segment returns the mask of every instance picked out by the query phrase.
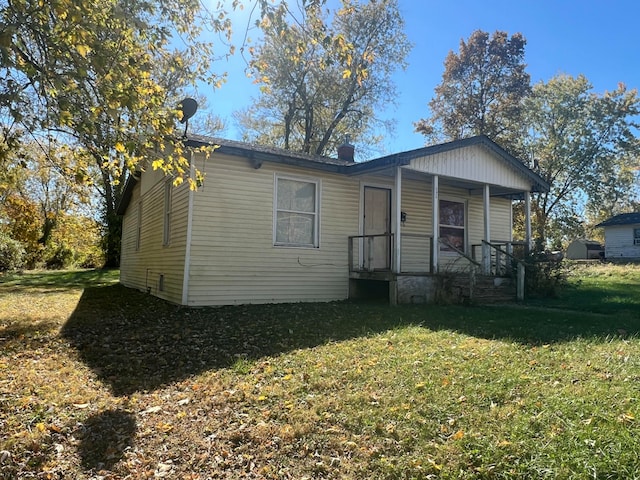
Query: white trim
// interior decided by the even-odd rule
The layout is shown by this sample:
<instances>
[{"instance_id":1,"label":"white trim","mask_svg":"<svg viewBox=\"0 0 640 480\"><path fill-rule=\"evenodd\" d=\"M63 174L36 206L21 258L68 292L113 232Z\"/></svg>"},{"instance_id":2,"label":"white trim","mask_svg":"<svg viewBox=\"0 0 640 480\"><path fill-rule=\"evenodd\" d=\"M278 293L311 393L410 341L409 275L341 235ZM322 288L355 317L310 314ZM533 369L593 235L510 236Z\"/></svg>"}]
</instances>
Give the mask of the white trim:
<instances>
[{"instance_id":1,"label":"white trim","mask_svg":"<svg viewBox=\"0 0 640 480\"><path fill-rule=\"evenodd\" d=\"M531 251L533 246L532 237L531 214L531 197L529 192L524 192L525 208L525 241L527 246L527 250Z\"/></svg>"},{"instance_id":2,"label":"white trim","mask_svg":"<svg viewBox=\"0 0 640 480\"><path fill-rule=\"evenodd\" d=\"M188 305L189 293L190 259L191 252L192 234L193 216L194 192L189 186L188 191L188 201L187 222L186 241L184 265L183 277L182 300L182 305ZM192 178L195 174L195 170L192 159L192 153L189 149L190 174Z\"/></svg>"},{"instance_id":3,"label":"white trim","mask_svg":"<svg viewBox=\"0 0 640 480\"><path fill-rule=\"evenodd\" d=\"M391 206L392 211L390 212L393 216L394 189L393 186L389 184L372 182L365 180L360 180L359 216L358 235L360 236L364 235L364 196L365 188L369 187L372 188L385 189L390 191L392 205ZM358 265L362 266L364 263L364 239L360 237L359 241L358 252L359 252Z\"/></svg>"},{"instance_id":4,"label":"white trim","mask_svg":"<svg viewBox=\"0 0 640 480\"><path fill-rule=\"evenodd\" d=\"M280 174L274 171L273 192L273 210L272 233L272 245L277 248L296 248L319 249L321 246L320 238L321 239L320 225L321 205L322 198L321 194L322 186L322 179L318 178L285 174ZM276 241L277 229L277 215L278 211L277 204L277 188L279 179L310 183L315 184L315 203L314 222L314 232L313 245L307 244L301 244L279 243ZM308 214L308 212L303 213Z\"/></svg>"},{"instance_id":5,"label":"white trim","mask_svg":"<svg viewBox=\"0 0 640 480\"><path fill-rule=\"evenodd\" d=\"M438 265L439 263L439 227L440 229L439 220L439 179L438 175L433 175L432 180L432 227L433 249L431 256L433 260L433 273L438 273L439 269Z\"/></svg>"},{"instance_id":6,"label":"white trim","mask_svg":"<svg viewBox=\"0 0 640 480\"><path fill-rule=\"evenodd\" d=\"M514 221L513 220L513 210L514 202L515 201L511 200L509 214L509 223L510 227L509 234L509 242L513 242Z\"/></svg>"},{"instance_id":7,"label":"white trim","mask_svg":"<svg viewBox=\"0 0 640 480\"><path fill-rule=\"evenodd\" d=\"M395 273L400 273L401 269L401 216L402 194L402 168L398 165L395 172L395 191L393 195L393 202L395 202L393 225L395 226L393 248L394 246L393 255L392 268Z\"/></svg>"},{"instance_id":8,"label":"white trim","mask_svg":"<svg viewBox=\"0 0 640 480\"><path fill-rule=\"evenodd\" d=\"M490 184L485 184L483 188L483 220L484 224L483 233L486 242L491 242L491 229L490 225L491 221L491 215L490 211L491 207L490 198ZM490 274L491 266L491 252L489 246L486 244L482 244L482 258L483 272L486 276ZM466 214L465 216L465 224L466 222Z\"/></svg>"},{"instance_id":9,"label":"white trim","mask_svg":"<svg viewBox=\"0 0 640 480\"><path fill-rule=\"evenodd\" d=\"M360 190L359 213L359 220L358 235L364 235L364 193L365 187L377 188L382 189L386 189L391 191L391 197L393 202L394 192L393 185L390 184L371 182L364 180L360 180ZM393 210L393 204L392 207Z\"/></svg>"}]
</instances>

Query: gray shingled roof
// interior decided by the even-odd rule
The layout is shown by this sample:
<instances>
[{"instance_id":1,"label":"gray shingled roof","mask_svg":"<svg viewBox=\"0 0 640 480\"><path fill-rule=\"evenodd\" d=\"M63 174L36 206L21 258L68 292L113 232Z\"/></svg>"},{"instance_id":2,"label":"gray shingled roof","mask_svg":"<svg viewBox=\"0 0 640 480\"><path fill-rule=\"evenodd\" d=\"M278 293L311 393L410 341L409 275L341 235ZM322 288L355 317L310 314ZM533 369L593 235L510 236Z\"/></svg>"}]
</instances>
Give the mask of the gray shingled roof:
<instances>
[{"instance_id":1,"label":"gray shingled roof","mask_svg":"<svg viewBox=\"0 0 640 480\"><path fill-rule=\"evenodd\" d=\"M595 226L597 227L614 226L628 225L633 224L640 224L640 212L633 213L626 213L617 215Z\"/></svg>"},{"instance_id":2,"label":"gray shingled roof","mask_svg":"<svg viewBox=\"0 0 640 480\"><path fill-rule=\"evenodd\" d=\"M482 145L493 152L531 181L534 191L549 191L549 185L543 178L486 136L481 135L398 153L363 162L357 163L324 156L307 154L284 149L213 137L190 134L185 143L189 146L194 147L218 145L216 152L248 159L254 164L255 168L259 168L263 161L267 161L342 174L353 175L365 173L372 173L386 168L408 165L412 159L473 145ZM130 199L132 191L137 179L130 175L127 181L122 198L117 208L118 214L124 214Z\"/></svg>"},{"instance_id":3,"label":"gray shingled roof","mask_svg":"<svg viewBox=\"0 0 640 480\"><path fill-rule=\"evenodd\" d=\"M281 163L286 163L303 164L312 168L314 164L321 168L328 166L340 167L352 164L352 162L324 156L308 154L280 148L212 137L197 135L189 135L187 145L193 146L212 145L218 145L217 153L241 156L247 158L253 158L257 160L274 161ZM331 170L338 170L333 168L328 168Z\"/></svg>"}]
</instances>

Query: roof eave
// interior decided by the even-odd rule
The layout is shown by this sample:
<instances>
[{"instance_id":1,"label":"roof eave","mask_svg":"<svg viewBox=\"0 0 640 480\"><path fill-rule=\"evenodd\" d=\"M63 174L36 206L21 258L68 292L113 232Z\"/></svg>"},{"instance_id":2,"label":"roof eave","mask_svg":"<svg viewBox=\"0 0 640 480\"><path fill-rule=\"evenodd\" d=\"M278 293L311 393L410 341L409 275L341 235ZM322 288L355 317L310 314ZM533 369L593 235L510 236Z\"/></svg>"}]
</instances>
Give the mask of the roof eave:
<instances>
[{"instance_id":1,"label":"roof eave","mask_svg":"<svg viewBox=\"0 0 640 480\"><path fill-rule=\"evenodd\" d=\"M122 196L116 206L116 214L121 216L125 214L131 199L135 185L139 182L139 175L129 174L125 183L125 186L123 190Z\"/></svg>"}]
</instances>

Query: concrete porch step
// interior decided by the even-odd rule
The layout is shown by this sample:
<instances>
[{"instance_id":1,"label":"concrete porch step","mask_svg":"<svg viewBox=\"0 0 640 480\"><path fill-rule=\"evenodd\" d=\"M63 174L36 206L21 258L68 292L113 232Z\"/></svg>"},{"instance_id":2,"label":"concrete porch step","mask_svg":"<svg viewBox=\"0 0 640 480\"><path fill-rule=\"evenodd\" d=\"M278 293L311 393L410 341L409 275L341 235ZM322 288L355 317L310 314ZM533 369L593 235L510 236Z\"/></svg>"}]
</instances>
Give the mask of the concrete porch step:
<instances>
[{"instance_id":1,"label":"concrete porch step","mask_svg":"<svg viewBox=\"0 0 640 480\"><path fill-rule=\"evenodd\" d=\"M483 276L477 276L472 291L471 286L471 280L469 275L460 275L454 277L452 281L452 290L459 296L461 304L467 302L481 304L508 303L516 300L516 291L515 282L510 278L505 277Z\"/></svg>"}]
</instances>

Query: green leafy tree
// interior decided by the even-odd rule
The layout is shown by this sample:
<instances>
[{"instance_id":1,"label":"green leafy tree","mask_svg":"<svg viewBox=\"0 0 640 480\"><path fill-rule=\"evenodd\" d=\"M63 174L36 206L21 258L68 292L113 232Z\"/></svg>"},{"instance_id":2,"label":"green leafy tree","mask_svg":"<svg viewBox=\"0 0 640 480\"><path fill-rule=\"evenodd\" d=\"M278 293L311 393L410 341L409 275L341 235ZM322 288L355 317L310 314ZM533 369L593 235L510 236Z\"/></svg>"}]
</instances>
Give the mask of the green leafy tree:
<instances>
[{"instance_id":1,"label":"green leafy tree","mask_svg":"<svg viewBox=\"0 0 640 480\"><path fill-rule=\"evenodd\" d=\"M416 131L424 134L429 142L454 140L476 135L485 134L516 155L521 153L523 103L530 91L530 79L524 60L526 41L522 34L516 33L510 37L506 32L496 31L491 36L486 32L477 29L467 41L461 40L458 53L450 51L445 60L442 81L435 89L435 95L429 104L431 116L415 123Z\"/></svg>"},{"instance_id":2,"label":"green leafy tree","mask_svg":"<svg viewBox=\"0 0 640 480\"><path fill-rule=\"evenodd\" d=\"M536 236L542 241L550 240L557 244L585 233L584 218L602 220L618 210L624 210L638 200L638 176L640 145L636 133L638 128L637 117L640 113L640 101L635 90L628 90L622 83L614 90L599 94L593 92L591 83L583 76L558 75L547 82L536 83L526 105L526 122L529 127L526 148L533 167L551 186L550 192L534 194L532 205Z\"/></svg>"},{"instance_id":3,"label":"green leafy tree","mask_svg":"<svg viewBox=\"0 0 640 480\"><path fill-rule=\"evenodd\" d=\"M252 52L251 70L257 83L261 85L261 95L248 110L238 115L239 122L243 126L245 138L282 147L288 149L321 155L332 150L342 142L346 133L361 143L375 144L377 140L373 134L373 127L381 124L375 113L380 106L395 102L395 89L391 77L397 67L403 67L410 45L403 31L404 23L398 11L397 0L382 0L365 2L342 0L341 7L332 12L325 8L323 1L302 2L295 11L283 5L264 18L261 24L265 39Z\"/></svg>"}]
</instances>

